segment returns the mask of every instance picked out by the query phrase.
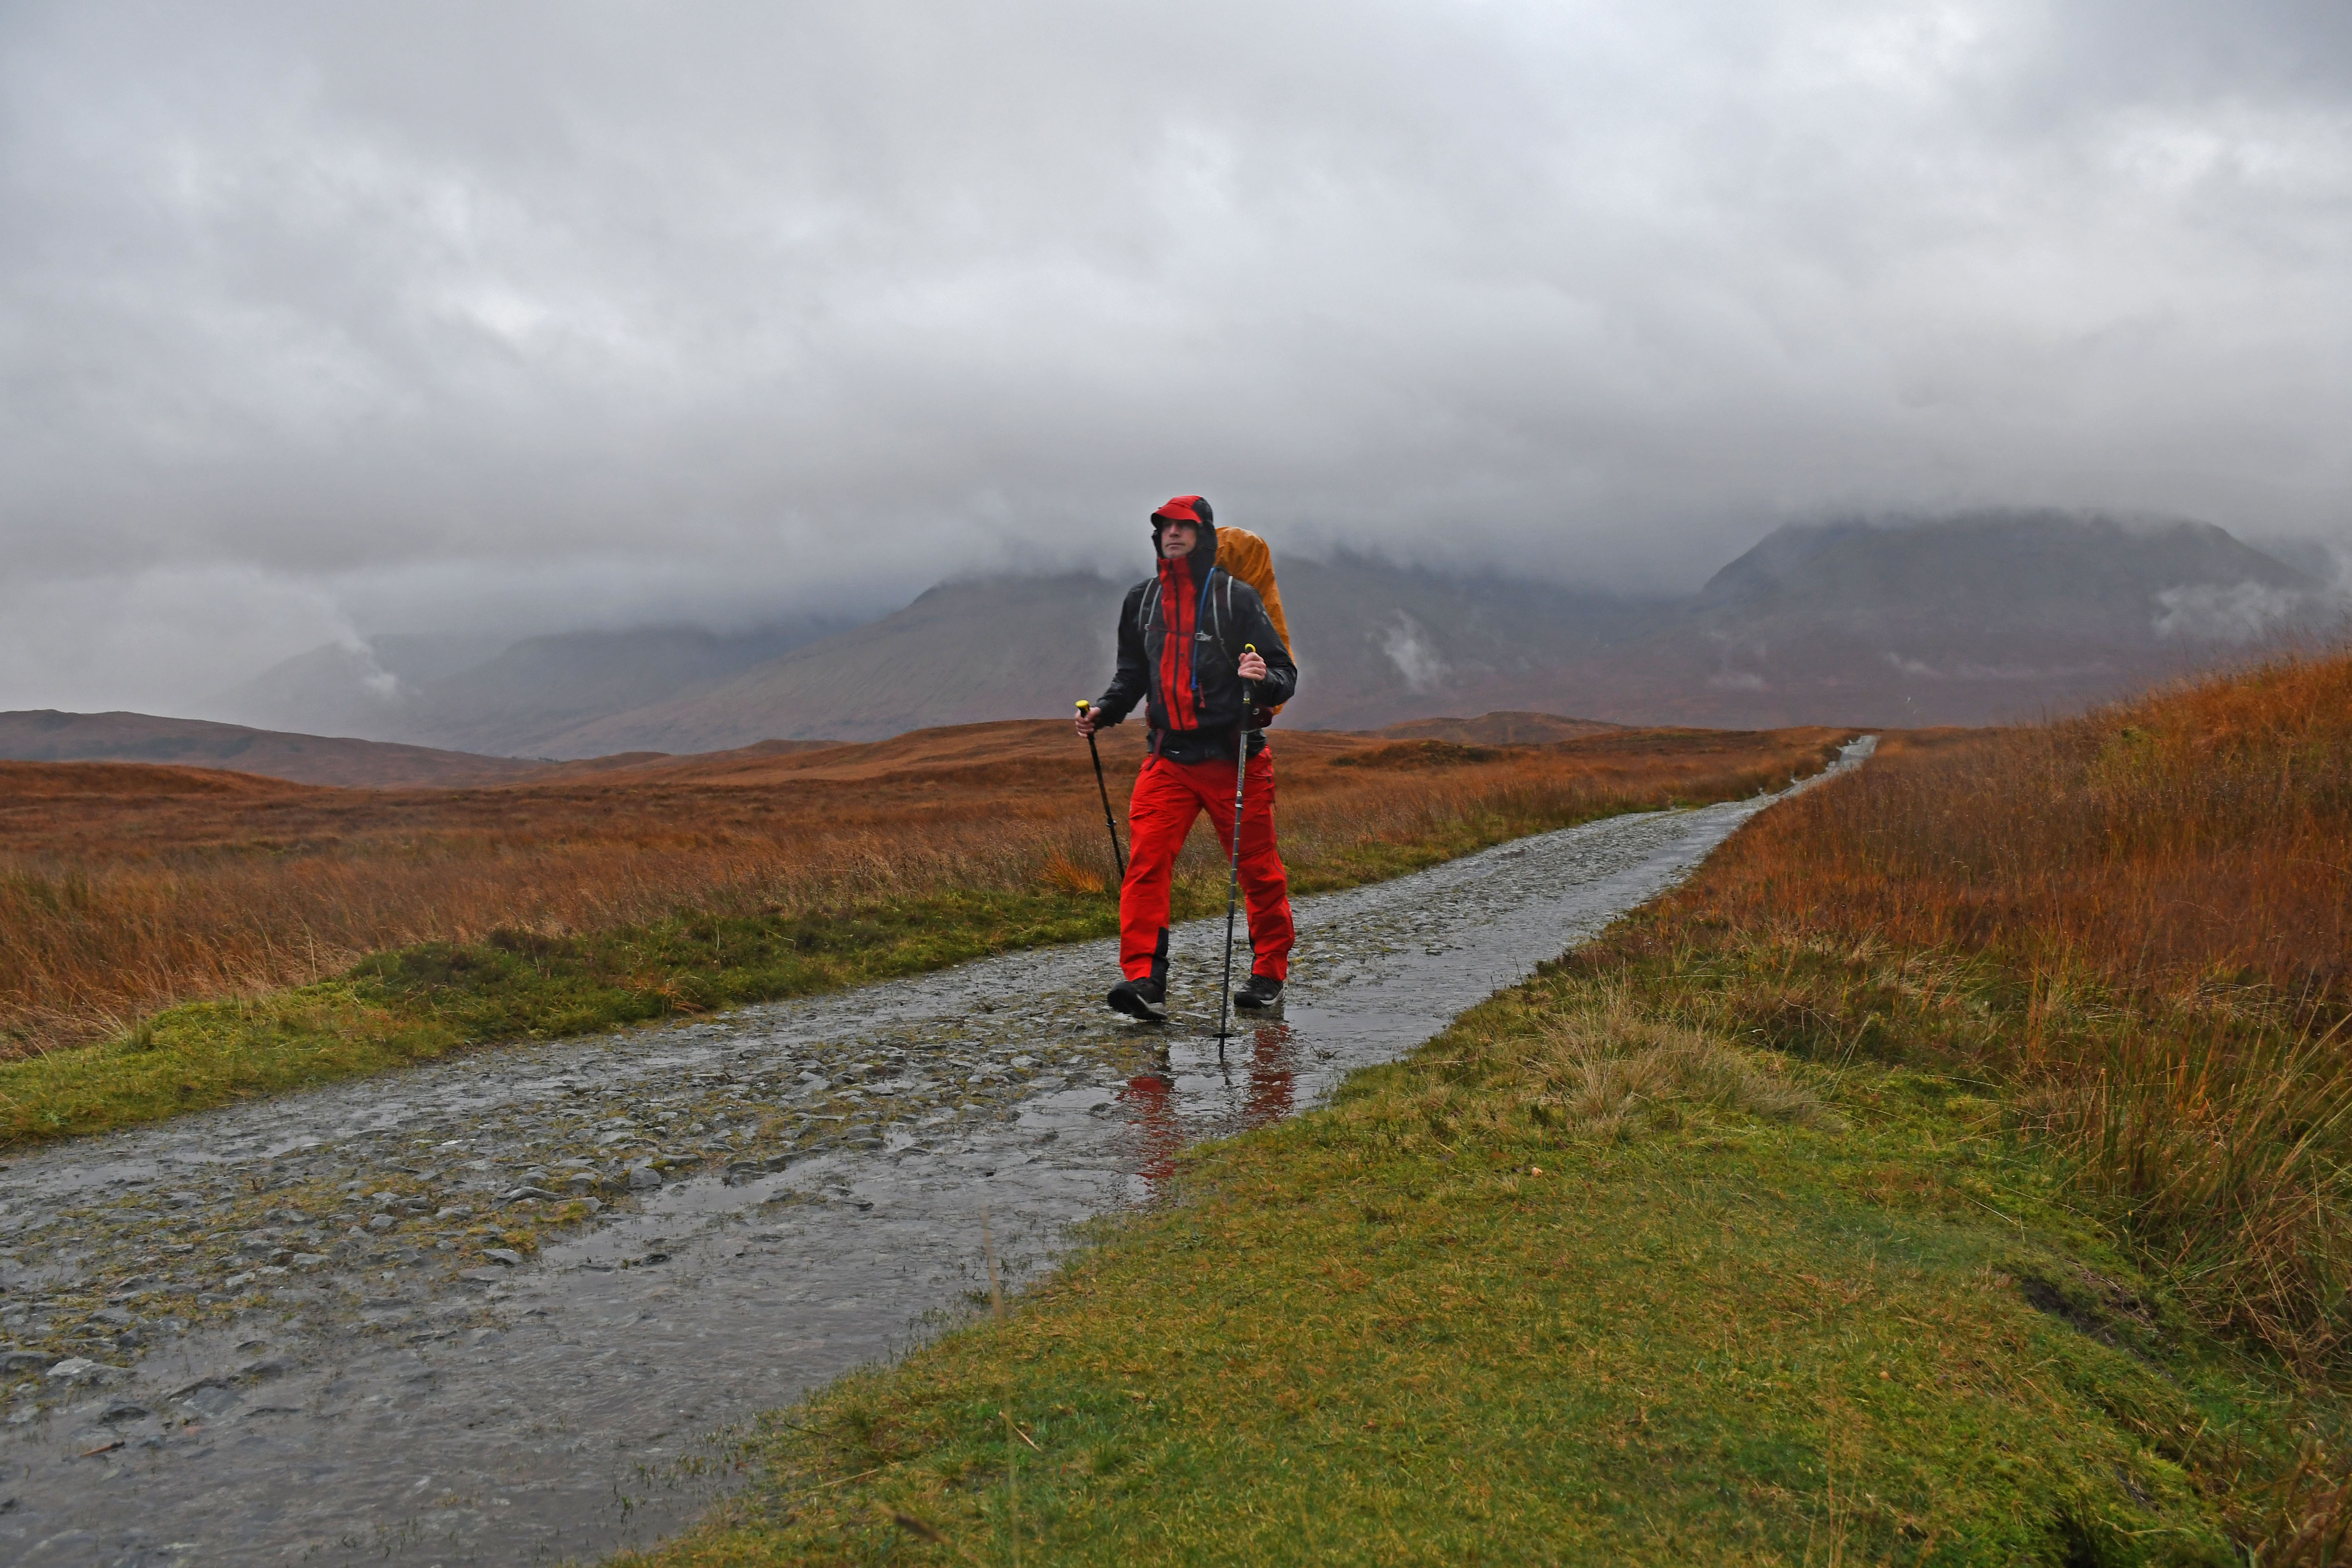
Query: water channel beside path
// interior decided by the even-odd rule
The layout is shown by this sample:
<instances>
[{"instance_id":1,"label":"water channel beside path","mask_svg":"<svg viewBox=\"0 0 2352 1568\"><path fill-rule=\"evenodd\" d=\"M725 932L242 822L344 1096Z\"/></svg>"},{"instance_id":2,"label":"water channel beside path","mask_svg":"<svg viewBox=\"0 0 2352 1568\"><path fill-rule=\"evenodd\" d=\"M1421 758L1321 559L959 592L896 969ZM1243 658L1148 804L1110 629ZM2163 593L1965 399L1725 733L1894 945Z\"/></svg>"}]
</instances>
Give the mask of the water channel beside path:
<instances>
[{"instance_id":1,"label":"water channel beside path","mask_svg":"<svg viewBox=\"0 0 2352 1568\"><path fill-rule=\"evenodd\" d=\"M1280 1017L1239 1029L1221 1055L1213 1033L1222 918L1179 930L1170 1026L1131 1025L1101 1005L1117 967L1109 942L1023 952L845 994L745 1009L703 1022L499 1050L45 1150L0 1169L0 1561L19 1564L520 1563L596 1557L672 1532L729 1487L721 1432L970 1310L986 1288L983 1224L1010 1284L1048 1268L1079 1221L1144 1203L1182 1144L1276 1120L1318 1102L1350 1070L1395 1058L1681 878L1772 796L1693 810L1617 817L1516 842L1390 882L1298 901L1295 971ZM527 1258L482 1252L483 1218L580 1202L600 1209Z\"/></svg>"}]
</instances>

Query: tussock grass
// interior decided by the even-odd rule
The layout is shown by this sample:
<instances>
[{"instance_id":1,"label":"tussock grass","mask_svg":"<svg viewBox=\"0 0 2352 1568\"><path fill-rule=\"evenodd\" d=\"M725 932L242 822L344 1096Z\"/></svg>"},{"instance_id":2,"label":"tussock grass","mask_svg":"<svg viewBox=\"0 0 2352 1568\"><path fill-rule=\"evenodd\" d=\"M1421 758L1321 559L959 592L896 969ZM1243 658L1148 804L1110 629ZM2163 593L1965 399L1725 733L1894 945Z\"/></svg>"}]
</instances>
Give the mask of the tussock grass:
<instances>
[{"instance_id":1,"label":"tussock grass","mask_svg":"<svg viewBox=\"0 0 2352 1568\"><path fill-rule=\"evenodd\" d=\"M1645 1130L1682 1130L1693 1114L1718 1109L1799 1125L1838 1125L1813 1091L1781 1070L1780 1058L1740 1051L1689 1027L1647 1016L1622 985L1603 988L1588 1005L1517 1036L1486 1037L1475 1060L1440 1061L1413 1100L1413 1113L1435 1137L1473 1146L1494 1137L1514 1137L1526 1128L1554 1129L1607 1142L1629 1140ZM1390 1115L1392 1102L1351 1108L1348 1121Z\"/></svg>"},{"instance_id":2,"label":"tussock grass","mask_svg":"<svg viewBox=\"0 0 2352 1568\"><path fill-rule=\"evenodd\" d=\"M1780 1058L1738 1051L1700 1032L1645 1016L1622 985L1609 988L1591 1005L1527 1036L1520 1048L1503 1048L1490 1041L1483 1058L1486 1071L1472 1098L1477 1121L1498 1130L1518 1115L1542 1126L1557 1125L1609 1140L1628 1137L1638 1123L1680 1130L1689 1108L1726 1110L1801 1125L1837 1125L1812 1090L1783 1072Z\"/></svg>"}]
</instances>

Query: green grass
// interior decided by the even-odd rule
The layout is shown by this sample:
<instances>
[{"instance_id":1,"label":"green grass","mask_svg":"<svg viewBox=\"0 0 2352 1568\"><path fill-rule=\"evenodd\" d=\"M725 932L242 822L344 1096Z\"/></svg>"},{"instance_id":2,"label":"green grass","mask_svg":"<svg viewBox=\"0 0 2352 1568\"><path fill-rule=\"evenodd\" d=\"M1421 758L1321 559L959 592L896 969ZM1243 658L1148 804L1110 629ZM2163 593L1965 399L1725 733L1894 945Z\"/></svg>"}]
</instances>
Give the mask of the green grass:
<instances>
[{"instance_id":1,"label":"green grass","mask_svg":"<svg viewBox=\"0 0 2352 1568\"><path fill-rule=\"evenodd\" d=\"M652 1555L664 1566L763 1563L2225 1563L2265 1530L2263 1500L2243 1479L2286 1469L2305 1410L2257 1355L2200 1331L2044 1147L2021 1142L1986 1086L1888 1061L1819 1063L1688 1026L1689 991L1721 987L1726 977L1667 962L1593 971L1565 965L1477 1009L1405 1064L1356 1076L1332 1108L1193 1153L1181 1201L1127 1223L996 1321L982 1321L763 1424L744 1452L755 1484L690 1535Z\"/></svg>"},{"instance_id":2,"label":"green grass","mask_svg":"<svg viewBox=\"0 0 2352 1568\"><path fill-rule=\"evenodd\" d=\"M967 892L825 913L733 918L684 915L656 923L564 938L504 931L478 944L430 943L369 957L340 977L251 999L184 1005L155 1015L121 1040L0 1065L0 1146L103 1131L238 1099L432 1059L472 1044L574 1035L870 983L1016 948L1097 937L1116 931L1115 908L1102 896L1066 892Z\"/></svg>"}]
</instances>

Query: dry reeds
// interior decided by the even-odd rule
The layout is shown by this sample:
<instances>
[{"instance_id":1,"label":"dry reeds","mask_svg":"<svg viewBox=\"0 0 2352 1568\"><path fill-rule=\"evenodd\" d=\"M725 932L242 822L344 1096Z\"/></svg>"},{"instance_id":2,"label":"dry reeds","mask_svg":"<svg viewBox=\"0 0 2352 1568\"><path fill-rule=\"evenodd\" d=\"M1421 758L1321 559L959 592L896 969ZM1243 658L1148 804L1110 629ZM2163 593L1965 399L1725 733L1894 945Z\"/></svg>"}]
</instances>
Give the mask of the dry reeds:
<instances>
[{"instance_id":1,"label":"dry reeds","mask_svg":"<svg viewBox=\"0 0 2352 1568\"><path fill-rule=\"evenodd\" d=\"M2352 656L2290 659L2245 675L2214 679L2063 723L1890 743L1879 764L1758 825L1738 880L1720 884L1716 907L1734 921L1792 921L1806 929L1871 932L1905 946L1998 947L2043 966L2084 968L2119 984L2180 990L2253 980L2285 996L2343 998L2352 961ZM1800 878L1801 896L1784 897L1780 884Z\"/></svg>"},{"instance_id":2,"label":"dry reeds","mask_svg":"<svg viewBox=\"0 0 2352 1568\"><path fill-rule=\"evenodd\" d=\"M2352 1338L2352 1066L2346 1061L2352 983L2352 656L2338 652L2207 680L2066 721L2015 731L1898 739L1876 763L1756 823L1630 945L1695 942L1731 957L1714 1023L1818 1051L1923 1050L2010 1080L2032 1135L2053 1140L2206 1321L2241 1331L2307 1365L2334 1364Z\"/></svg>"}]
</instances>

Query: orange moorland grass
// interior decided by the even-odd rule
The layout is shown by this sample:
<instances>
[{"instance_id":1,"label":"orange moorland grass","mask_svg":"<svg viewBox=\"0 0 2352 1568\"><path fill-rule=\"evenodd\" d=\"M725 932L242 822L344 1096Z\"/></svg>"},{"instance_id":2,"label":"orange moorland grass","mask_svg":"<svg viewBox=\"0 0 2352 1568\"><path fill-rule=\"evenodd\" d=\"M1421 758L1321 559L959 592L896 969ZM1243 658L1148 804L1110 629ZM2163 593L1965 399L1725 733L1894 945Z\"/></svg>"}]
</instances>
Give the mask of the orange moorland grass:
<instances>
[{"instance_id":1,"label":"orange moorland grass","mask_svg":"<svg viewBox=\"0 0 2352 1568\"><path fill-rule=\"evenodd\" d=\"M1917 1058L2011 1084L2021 1133L2053 1142L2074 1164L2084 1199L2133 1237L2206 1321L2245 1333L2305 1368L2342 1370L2352 1335L2352 654L2336 650L2186 685L2066 721L2000 731L1895 737L1872 766L1755 822L1695 881L1579 962L1652 966L1685 1010L1752 1037L1840 1062L1862 1055Z\"/></svg>"},{"instance_id":2,"label":"orange moorland grass","mask_svg":"<svg viewBox=\"0 0 2352 1568\"><path fill-rule=\"evenodd\" d=\"M2315 1003L2345 1001L2352 958L2352 655L2284 662L2246 677L2217 679L2057 724L2002 731L1892 737L1877 767L1755 827L1753 849L1713 882L1712 906L1727 919L1871 930L1908 946L1997 946L2045 966L2086 968L2116 984L2171 989L2256 982Z\"/></svg>"},{"instance_id":3,"label":"orange moorland grass","mask_svg":"<svg viewBox=\"0 0 2352 1568\"><path fill-rule=\"evenodd\" d=\"M0 1060L123 1032L142 1015L192 1000L255 994L340 973L366 954L521 932L548 938L615 930L690 912L726 917L819 916L966 889L1099 894L1112 868L1086 751L1056 722L1018 721L919 732L868 746L775 747L616 767L578 764L527 784L451 789L327 789L229 773L132 764L0 763ZM1628 808L1746 794L1820 767L1841 732L1798 730L1757 733L1631 730L1552 745L1496 748L1280 731L1284 842L1299 891L1359 882L1544 827ZM1131 742L1116 731L1104 749L1118 802L1137 766ZM1204 884L1223 862L1201 833L1179 868Z\"/></svg>"}]
</instances>

